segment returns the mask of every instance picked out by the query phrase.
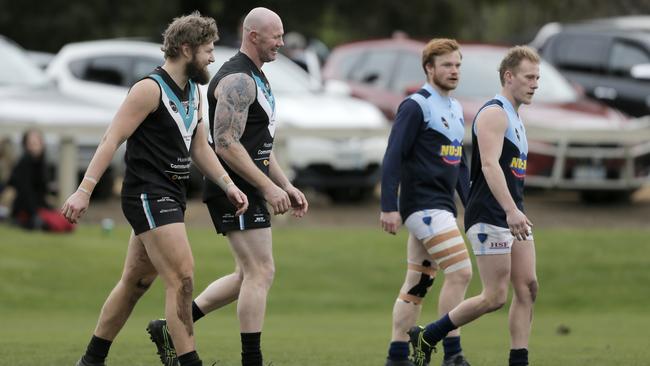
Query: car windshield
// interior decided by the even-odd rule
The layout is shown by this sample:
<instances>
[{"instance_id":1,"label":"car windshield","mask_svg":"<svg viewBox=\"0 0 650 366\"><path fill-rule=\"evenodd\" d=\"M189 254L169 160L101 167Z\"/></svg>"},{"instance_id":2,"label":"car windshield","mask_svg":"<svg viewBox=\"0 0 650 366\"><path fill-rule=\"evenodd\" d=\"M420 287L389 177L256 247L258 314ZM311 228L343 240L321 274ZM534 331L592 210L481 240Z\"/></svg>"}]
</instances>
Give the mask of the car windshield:
<instances>
[{"instance_id":1,"label":"car windshield","mask_svg":"<svg viewBox=\"0 0 650 366\"><path fill-rule=\"evenodd\" d=\"M304 70L282 55L278 55L275 61L264 64L262 69L270 83L273 93L278 94L301 93L310 93L314 91L310 88L309 76ZM215 62L209 65L209 70L212 76L216 73L224 62L225 62L238 51L234 49L230 50L215 49Z\"/></svg>"},{"instance_id":2,"label":"car windshield","mask_svg":"<svg viewBox=\"0 0 650 366\"><path fill-rule=\"evenodd\" d=\"M483 98L497 94L501 89L497 70L504 55L504 51L494 50L473 50L466 48L462 50L463 54L460 83L454 92L454 96ZM577 99L577 94L569 83L555 68L543 60L540 66L540 74L539 87L535 94L535 102L559 103L572 102Z\"/></svg>"},{"instance_id":3,"label":"car windshield","mask_svg":"<svg viewBox=\"0 0 650 366\"><path fill-rule=\"evenodd\" d=\"M47 83L47 79L43 71L34 64L20 48L4 39L0 38L0 53L3 57L0 57L0 86L40 86Z\"/></svg>"}]
</instances>

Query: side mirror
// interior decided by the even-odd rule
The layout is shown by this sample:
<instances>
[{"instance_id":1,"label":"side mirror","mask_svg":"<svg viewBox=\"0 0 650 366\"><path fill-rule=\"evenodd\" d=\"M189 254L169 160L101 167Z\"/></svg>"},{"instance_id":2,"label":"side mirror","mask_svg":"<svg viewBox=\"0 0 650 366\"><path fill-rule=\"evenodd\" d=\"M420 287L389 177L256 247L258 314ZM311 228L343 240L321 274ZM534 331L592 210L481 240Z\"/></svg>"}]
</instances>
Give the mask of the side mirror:
<instances>
[{"instance_id":1,"label":"side mirror","mask_svg":"<svg viewBox=\"0 0 650 366\"><path fill-rule=\"evenodd\" d=\"M630 71L631 76L636 79L645 80L650 80L650 63L646 63L644 64L638 64L632 67Z\"/></svg>"}]
</instances>

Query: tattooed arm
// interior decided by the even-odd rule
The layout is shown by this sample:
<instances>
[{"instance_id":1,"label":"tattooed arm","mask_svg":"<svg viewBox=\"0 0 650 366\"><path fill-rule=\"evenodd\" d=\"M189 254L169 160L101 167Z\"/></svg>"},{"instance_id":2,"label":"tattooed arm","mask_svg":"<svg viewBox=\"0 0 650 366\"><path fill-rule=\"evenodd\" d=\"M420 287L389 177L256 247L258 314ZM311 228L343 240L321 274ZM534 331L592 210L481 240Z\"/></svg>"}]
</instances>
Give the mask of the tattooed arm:
<instances>
[{"instance_id":1,"label":"tattooed arm","mask_svg":"<svg viewBox=\"0 0 650 366\"><path fill-rule=\"evenodd\" d=\"M135 84L120 107L101 140L86 171L84 179L80 183L78 190L69 197L64 204L61 211L68 221L76 223L88 207L90 196L97 182L101 177L109 165L118 147L130 136L149 114L157 109L160 97L160 88L154 80L144 79Z\"/></svg>"},{"instance_id":2,"label":"tattooed arm","mask_svg":"<svg viewBox=\"0 0 650 366\"><path fill-rule=\"evenodd\" d=\"M214 91L217 101L213 135L215 142L215 149L218 155L240 176L260 191L273 208L274 214L282 214L287 211L290 205L289 196L258 168L240 142L247 122L249 107L256 99L256 87L252 77L243 73L239 73L225 76Z\"/></svg>"}]
</instances>

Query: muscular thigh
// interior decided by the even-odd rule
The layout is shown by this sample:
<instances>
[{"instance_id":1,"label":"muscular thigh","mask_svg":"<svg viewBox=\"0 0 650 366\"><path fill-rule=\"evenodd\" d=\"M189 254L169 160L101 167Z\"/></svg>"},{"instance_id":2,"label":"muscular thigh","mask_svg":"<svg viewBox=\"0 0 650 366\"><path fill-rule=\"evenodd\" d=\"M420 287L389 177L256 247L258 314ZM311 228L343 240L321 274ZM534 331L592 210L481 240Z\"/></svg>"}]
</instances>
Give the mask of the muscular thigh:
<instances>
[{"instance_id":1,"label":"muscular thigh","mask_svg":"<svg viewBox=\"0 0 650 366\"><path fill-rule=\"evenodd\" d=\"M187 236L184 223L174 223L155 228L138 235L139 239L143 242L149 257L153 265L161 276L176 276L180 274L185 275L192 272L193 268L193 259Z\"/></svg>"},{"instance_id":2,"label":"muscular thigh","mask_svg":"<svg viewBox=\"0 0 650 366\"><path fill-rule=\"evenodd\" d=\"M136 283L137 286L145 288L154 280L157 275L157 272L150 259L142 241L132 232L130 237L122 276L123 280Z\"/></svg>"},{"instance_id":3,"label":"muscular thigh","mask_svg":"<svg viewBox=\"0 0 650 366\"><path fill-rule=\"evenodd\" d=\"M536 258L534 242L533 240L529 240L521 241L515 240L512 247L511 258L511 274L513 282L515 282L519 280L528 282L536 279Z\"/></svg>"},{"instance_id":4,"label":"muscular thigh","mask_svg":"<svg viewBox=\"0 0 650 366\"><path fill-rule=\"evenodd\" d=\"M237 260L238 264L245 265L249 263L266 262L273 262L272 251L272 237L271 228L261 228L239 231L229 231L227 235L231 248Z\"/></svg>"}]
</instances>

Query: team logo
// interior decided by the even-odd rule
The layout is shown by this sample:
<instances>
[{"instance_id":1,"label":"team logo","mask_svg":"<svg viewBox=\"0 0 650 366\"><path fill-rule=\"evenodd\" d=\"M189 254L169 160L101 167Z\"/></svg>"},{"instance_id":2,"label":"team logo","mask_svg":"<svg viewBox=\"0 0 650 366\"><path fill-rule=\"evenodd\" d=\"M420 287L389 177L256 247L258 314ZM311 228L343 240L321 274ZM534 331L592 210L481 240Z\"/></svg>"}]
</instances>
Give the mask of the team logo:
<instances>
[{"instance_id":1,"label":"team logo","mask_svg":"<svg viewBox=\"0 0 650 366\"><path fill-rule=\"evenodd\" d=\"M173 101L169 100L171 101L169 101L170 107L174 113L178 113L178 109L176 105Z\"/></svg>"},{"instance_id":2,"label":"team logo","mask_svg":"<svg viewBox=\"0 0 650 366\"><path fill-rule=\"evenodd\" d=\"M441 117L442 123L443 124L445 128L449 129L449 124L445 118L443 117Z\"/></svg>"},{"instance_id":3,"label":"team logo","mask_svg":"<svg viewBox=\"0 0 650 366\"><path fill-rule=\"evenodd\" d=\"M526 174L527 162L527 155L522 153L519 157L513 157L510 166L511 171L516 178L522 179L524 178Z\"/></svg>"},{"instance_id":4,"label":"team logo","mask_svg":"<svg viewBox=\"0 0 650 366\"><path fill-rule=\"evenodd\" d=\"M269 160L265 159L264 161L263 159L263 165L265 166L269 166L270 163Z\"/></svg>"},{"instance_id":5,"label":"team logo","mask_svg":"<svg viewBox=\"0 0 650 366\"><path fill-rule=\"evenodd\" d=\"M452 165L456 165L460 163L462 155L462 144L459 140L455 140L449 145L442 145L440 151L440 155L445 163Z\"/></svg>"}]
</instances>

